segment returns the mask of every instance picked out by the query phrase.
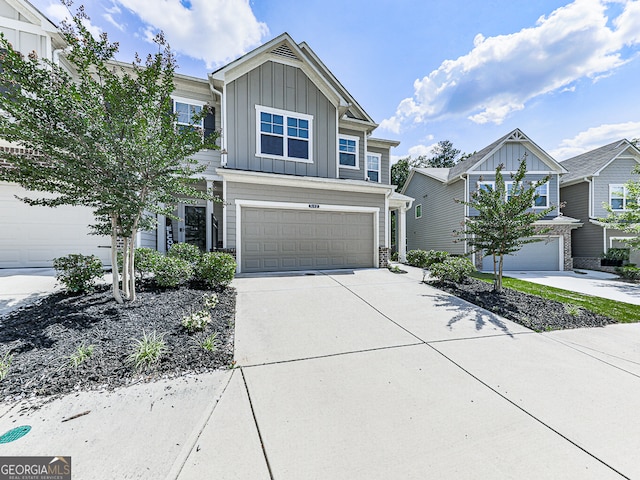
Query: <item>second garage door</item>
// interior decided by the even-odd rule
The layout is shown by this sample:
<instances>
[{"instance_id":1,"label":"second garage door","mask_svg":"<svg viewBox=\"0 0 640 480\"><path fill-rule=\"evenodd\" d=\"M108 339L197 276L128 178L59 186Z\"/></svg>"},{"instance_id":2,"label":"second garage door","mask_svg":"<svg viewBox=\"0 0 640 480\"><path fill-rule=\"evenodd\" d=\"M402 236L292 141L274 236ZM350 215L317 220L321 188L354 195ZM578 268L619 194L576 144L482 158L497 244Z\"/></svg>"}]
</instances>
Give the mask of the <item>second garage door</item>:
<instances>
[{"instance_id":1,"label":"second garage door","mask_svg":"<svg viewBox=\"0 0 640 480\"><path fill-rule=\"evenodd\" d=\"M522 270L523 271L558 271L560 268L560 241L559 237L550 237L538 242L531 243L524 245L522 249L514 254L505 256L504 259L503 270L508 271ZM483 259L483 270L488 271L493 271L493 258L490 256Z\"/></svg>"},{"instance_id":2,"label":"second garage door","mask_svg":"<svg viewBox=\"0 0 640 480\"><path fill-rule=\"evenodd\" d=\"M374 217L372 213L301 210L290 210L244 207L241 214L241 272L254 272L354 268L374 267Z\"/></svg>"}]
</instances>

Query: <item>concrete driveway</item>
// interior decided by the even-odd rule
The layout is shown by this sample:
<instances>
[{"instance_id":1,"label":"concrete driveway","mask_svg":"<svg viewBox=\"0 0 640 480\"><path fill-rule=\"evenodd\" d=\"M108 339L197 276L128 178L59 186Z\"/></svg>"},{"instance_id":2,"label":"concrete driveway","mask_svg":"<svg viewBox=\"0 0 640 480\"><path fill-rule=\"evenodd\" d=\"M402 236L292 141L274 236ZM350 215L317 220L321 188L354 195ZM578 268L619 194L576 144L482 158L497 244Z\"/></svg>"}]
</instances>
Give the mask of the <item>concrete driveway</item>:
<instances>
[{"instance_id":1,"label":"concrete driveway","mask_svg":"<svg viewBox=\"0 0 640 480\"><path fill-rule=\"evenodd\" d=\"M8 313L22 306L35 302L39 298L60 287L56 285L55 270L51 268L22 268L20 269L0 269L0 316Z\"/></svg>"},{"instance_id":2,"label":"concrete driveway","mask_svg":"<svg viewBox=\"0 0 640 480\"><path fill-rule=\"evenodd\" d=\"M519 272L515 271L505 272L505 276L522 279L531 282L563 289L571 291L633 304L640 305L640 284L635 284L619 281L619 276L604 272L585 270L559 272L555 271L537 271ZM640 309L638 315L640 319Z\"/></svg>"},{"instance_id":3,"label":"concrete driveway","mask_svg":"<svg viewBox=\"0 0 640 480\"><path fill-rule=\"evenodd\" d=\"M548 478L577 479L640 478L640 409L636 408L640 390L640 328L639 324L538 334L420 283L422 271L410 268L408 274L394 274L382 269L237 278L236 357L239 367L229 372L132 387L115 393L94 393L69 396L23 415L17 407L0 413L0 432L28 420L35 430L23 439L0 447L0 455L72 455L77 478L264 479L533 479ZM64 424L59 419L86 409L92 413Z\"/></svg>"}]
</instances>

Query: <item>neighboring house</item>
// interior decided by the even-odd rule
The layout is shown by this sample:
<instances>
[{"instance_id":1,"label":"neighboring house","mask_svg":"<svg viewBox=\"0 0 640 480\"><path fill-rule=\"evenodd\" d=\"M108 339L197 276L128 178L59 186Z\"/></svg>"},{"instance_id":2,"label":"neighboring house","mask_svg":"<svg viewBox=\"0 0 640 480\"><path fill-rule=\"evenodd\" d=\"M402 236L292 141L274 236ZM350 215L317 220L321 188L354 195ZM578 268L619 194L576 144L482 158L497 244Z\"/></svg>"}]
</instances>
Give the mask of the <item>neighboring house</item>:
<instances>
[{"instance_id":1,"label":"neighboring house","mask_svg":"<svg viewBox=\"0 0 640 480\"><path fill-rule=\"evenodd\" d=\"M198 245L202 250L227 249L236 254L239 272L348 268L385 266L390 252L390 212L396 209L401 226L412 199L397 193L390 183L390 149L400 142L370 137L377 125L306 44L297 44L285 33L202 79L181 75L175 75L174 109L178 114L178 123L188 123L190 114L208 104L214 112L203 121L203 130L220 130L220 150L203 150L194 157L206 167L198 187L218 195L220 202L183 198L175 212L180 220L158 217L158 230L139 233L138 245L165 251L176 241ZM0 183L0 221L7 226L0 235L0 267L50 266L54 257L71 253L97 254L107 263L109 259L108 239L87 235L86 225L92 222L91 211L76 207L53 209L27 206L13 197L24 193L18 186ZM55 42L60 40L54 25L26 2L0 0L0 24L4 32L19 23L23 29L42 29L40 41L48 58L57 59Z\"/></svg>"},{"instance_id":2,"label":"neighboring house","mask_svg":"<svg viewBox=\"0 0 640 480\"><path fill-rule=\"evenodd\" d=\"M30 206L18 200L16 196L29 196L30 193L16 185L0 181L0 268L50 266L53 258L71 253L95 254L105 262L110 263L109 238L91 235L88 226L95 220L89 208L64 206L53 208L37 206ZM59 54L65 44L55 25L51 22L28 2L15 0L0 0L0 30L16 49L25 54L35 51L40 58L47 58L65 67L64 60ZM0 140L0 149L14 149L16 146Z\"/></svg>"},{"instance_id":3,"label":"neighboring house","mask_svg":"<svg viewBox=\"0 0 640 480\"><path fill-rule=\"evenodd\" d=\"M466 242L455 240L454 231L461 229L465 218L472 217L478 212L454 200L468 200L472 192L484 186L495 186L495 170L498 165L503 165L504 181L509 182L510 173L516 173L520 160L526 156L527 170L525 181L538 181L549 175L550 181L538 188L539 197L531 209L535 210L559 205L559 192L560 176L567 171L549 155L532 141L520 129L516 129L451 168L416 168L411 171L402 193L415 199L407 218L407 249L443 250L458 255L465 255L470 251ZM571 231L581 225L578 221L564 216L556 208L543 219L535 223L541 227L550 227L551 231L541 236L541 241L527 244L516 254L505 256L504 270L571 270L573 266L571 255ZM493 258L474 255L473 261L478 268L484 270L493 270Z\"/></svg>"},{"instance_id":4,"label":"neighboring house","mask_svg":"<svg viewBox=\"0 0 640 480\"><path fill-rule=\"evenodd\" d=\"M640 151L627 140L623 139L563 161L561 165L569 171L561 180L560 199L567 204L562 210L568 215L579 219L584 223L583 227L573 232L572 247L572 254L574 258L574 266L579 268L600 269L600 256L610 248L629 248L622 240L632 236L628 233L609 228L598 220L609 215L603 205L609 205L614 211L623 212L630 201L638 201L628 197L624 184L631 180L640 181L640 176L632 172L640 162ZM640 265L640 251L631 251L630 261Z\"/></svg>"}]
</instances>

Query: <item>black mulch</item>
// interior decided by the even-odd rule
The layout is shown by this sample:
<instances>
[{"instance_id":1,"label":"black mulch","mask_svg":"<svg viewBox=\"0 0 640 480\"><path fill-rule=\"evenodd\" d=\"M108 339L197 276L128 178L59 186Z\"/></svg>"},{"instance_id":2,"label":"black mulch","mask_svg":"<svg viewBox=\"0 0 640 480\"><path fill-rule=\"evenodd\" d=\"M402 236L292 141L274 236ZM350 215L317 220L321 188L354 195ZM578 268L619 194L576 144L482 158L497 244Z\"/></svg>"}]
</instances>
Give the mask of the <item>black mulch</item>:
<instances>
[{"instance_id":1,"label":"black mulch","mask_svg":"<svg viewBox=\"0 0 640 480\"><path fill-rule=\"evenodd\" d=\"M583 309L573 308L564 305L563 303L531 295L506 288L500 294L493 292L493 285L489 283L472 278L462 283L437 282L432 285L476 305L536 331L544 331L588 327L599 327L618 322L610 318Z\"/></svg>"},{"instance_id":2,"label":"black mulch","mask_svg":"<svg viewBox=\"0 0 640 480\"><path fill-rule=\"evenodd\" d=\"M212 291L184 287L173 290L141 289L135 302L118 305L113 299L110 291L105 288L88 295L72 295L56 293L46 297L36 304L25 307L0 318L0 361L7 352L13 357L8 376L0 382L0 399L14 399L34 396L65 394L73 391L124 386L135 382L175 376L190 373L200 373L221 368L228 368L232 362L236 291L230 287L217 291L219 303L211 312L213 320L203 332L189 334L180 323L184 316L204 308L202 296ZM154 332L163 333L168 351L155 367L138 372L126 358L133 352L133 339L141 338L144 331L148 336ZM94 345L93 356L75 368L69 358L80 346ZM200 346L203 339L217 331L216 351L210 352Z\"/></svg>"}]
</instances>

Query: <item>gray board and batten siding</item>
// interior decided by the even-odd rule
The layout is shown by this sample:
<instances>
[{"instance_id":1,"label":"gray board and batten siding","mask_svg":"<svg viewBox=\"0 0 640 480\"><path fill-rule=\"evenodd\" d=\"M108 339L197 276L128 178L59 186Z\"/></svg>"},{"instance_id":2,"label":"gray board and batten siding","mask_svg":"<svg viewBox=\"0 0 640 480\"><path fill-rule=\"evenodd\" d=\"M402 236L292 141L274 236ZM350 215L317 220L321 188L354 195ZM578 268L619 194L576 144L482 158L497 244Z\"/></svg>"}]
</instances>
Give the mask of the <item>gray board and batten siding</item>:
<instances>
[{"instance_id":1,"label":"gray board and batten siding","mask_svg":"<svg viewBox=\"0 0 640 480\"><path fill-rule=\"evenodd\" d=\"M416 172L413 177L404 194L414 198L413 206L407 213L406 219L407 239L407 250L415 249L448 251L453 254L464 254L464 243L454 243L455 238L453 232L461 228L465 210L464 205L455 202L455 199L464 199L464 181L460 181L447 185L435 179ZM422 218L415 219L415 214L417 205L422 205Z\"/></svg>"},{"instance_id":2,"label":"gray board and batten siding","mask_svg":"<svg viewBox=\"0 0 640 480\"><path fill-rule=\"evenodd\" d=\"M475 171L494 172L499 165L504 165L503 172L513 172L517 171L521 160L526 157L526 163L527 171L538 172L551 172L551 168L541 160L530 149L526 148L523 144L515 142L507 142L496 152L487 158L484 162L474 169Z\"/></svg>"},{"instance_id":3,"label":"gray board and batten siding","mask_svg":"<svg viewBox=\"0 0 640 480\"><path fill-rule=\"evenodd\" d=\"M336 178L336 153L337 149L336 126L336 109L312 81L299 68L268 61L228 84L226 88L227 110L226 140L227 144L227 167L232 169L256 171L271 173L330 178ZM311 115L313 116L313 140L312 163L266 158L256 156L256 105Z\"/></svg>"},{"instance_id":4,"label":"gray board and batten siding","mask_svg":"<svg viewBox=\"0 0 640 480\"><path fill-rule=\"evenodd\" d=\"M227 248L236 248L236 200L244 200L270 202L281 202L307 205L312 204L320 204L378 208L379 245L384 245L385 225L384 217L385 213L385 193L373 194L343 191L321 190L285 186L263 185L252 183L240 183L229 181L226 188L227 232Z\"/></svg>"}]
</instances>

